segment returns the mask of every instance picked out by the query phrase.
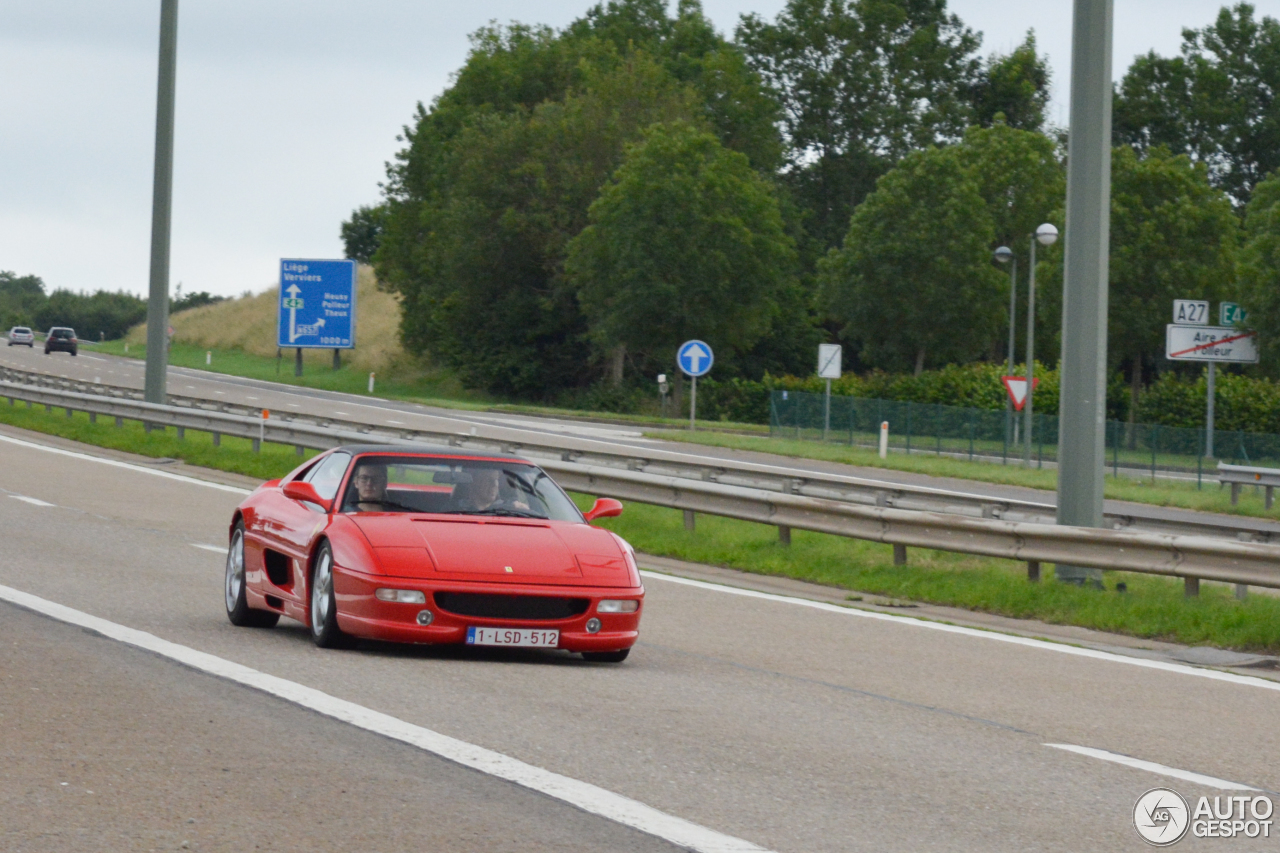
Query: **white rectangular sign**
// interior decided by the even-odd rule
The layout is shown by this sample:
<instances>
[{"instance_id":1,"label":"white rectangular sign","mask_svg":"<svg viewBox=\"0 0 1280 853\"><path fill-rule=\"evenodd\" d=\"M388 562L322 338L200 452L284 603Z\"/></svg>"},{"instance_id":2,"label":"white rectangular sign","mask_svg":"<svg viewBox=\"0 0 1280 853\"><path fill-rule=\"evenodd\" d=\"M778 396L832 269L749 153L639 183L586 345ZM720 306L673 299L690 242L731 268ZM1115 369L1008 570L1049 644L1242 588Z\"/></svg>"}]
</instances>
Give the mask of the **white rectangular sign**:
<instances>
[{"instance_id":1,"label":"white rectangular sign","mask_svg":"<svg viewBox=\"0 0 1280 853\"><path fill-rule=\"evenodd\" d=\"M1235 328L1169 324L1166 328L1166 357L1172 360L1181 360L1241 363L1257 363L1259 359L1255 333L1243 331Z\"/></svg>"},{"instance_id":2,"label":"white rectangular sign","mask_svg":"<svg viewBox=\"0 0 1280 853\"><path fill-rule=\"evenodd\" d=\"M1175 299L1173 305L1173 324L1180 325L1207 325L1209 321L1209 301Z\"/></svg>"},{"instance_id":3,"label":"white rectangular sign","mask_svg":"<svg viewBox=\"0 0 1280 853\"><path fill-rule=\"evenodd\" d=\"M825 379L837 379L841 378L842 358L842 346L838 344L820 344L818 358L818 377Z\"/></svg>"}]
</instances>

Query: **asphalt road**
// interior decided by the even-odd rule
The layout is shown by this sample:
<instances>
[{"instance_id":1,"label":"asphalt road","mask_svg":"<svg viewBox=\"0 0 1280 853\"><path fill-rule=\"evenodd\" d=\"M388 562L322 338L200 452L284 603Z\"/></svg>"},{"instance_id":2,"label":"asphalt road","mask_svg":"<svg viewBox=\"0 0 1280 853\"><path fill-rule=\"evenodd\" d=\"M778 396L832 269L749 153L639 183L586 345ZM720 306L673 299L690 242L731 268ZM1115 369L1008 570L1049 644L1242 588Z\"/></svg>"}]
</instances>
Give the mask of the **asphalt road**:
<instances>
[{"instance_id":1,"label":"asphalt road","mask_svg":"<svg viewBox=\"0 0 1280 853\"><path fill-rule=\"evenodd\" d=\"M517 440L544 433L574 436L617 449L639 446L710 459L741 459L779 466L797 471L835 473L893 484L921 485L1001 498L1056 504L1055 493L1032 489L810 460L645 438L636 427L513 414L446 409L364 396L297 387L192 369L170 367L168 385L170 393L256 406L276 411L331 416L396 427L465 431L473 426L505 430L501 437ZM141 389L144 383L144 363L140 360L94 354L85 348L74 358L64 353L43 354L40 349L0 347L0 364L81 380ZM1237 527L1269 532L1280 538L1280 522L1109 500L1104 503L1108 512L1173 521L1224 520Z\"/></svg>"},{"instance_id":2,"label":"asphalt road","mask_svg":"<svg viewBox=\"0 0 1280 853\"><path fill-rule=\"evenodd\" d=\"M1146 850L1131 826L1133 804L1149 788L1168 784L1189 798L1239 793L1164 773L1189 773L1280 792L1280 682L1113 655L832 606L825 609L650 576L641 642L622 666L589 664L567 654L367 645L351 653L316 650L302 626L286 621L269 632L233 628L222 613L220 553L236 492L148 472L165 466L122 467L0 440L0 584L195 649L623 796L695 824L778 851ZM240 849L272 839L277 849L662 849L662 843L515 785L448 764L428 754L61 623L0 604L0 837L8 849L176 849L184 840L203 849ZM1275 841L1187 839L1182 849L1275 849ZM1066 744L1163 765L1163 774L1047 745Z\"/></svg>"}]
</instances>

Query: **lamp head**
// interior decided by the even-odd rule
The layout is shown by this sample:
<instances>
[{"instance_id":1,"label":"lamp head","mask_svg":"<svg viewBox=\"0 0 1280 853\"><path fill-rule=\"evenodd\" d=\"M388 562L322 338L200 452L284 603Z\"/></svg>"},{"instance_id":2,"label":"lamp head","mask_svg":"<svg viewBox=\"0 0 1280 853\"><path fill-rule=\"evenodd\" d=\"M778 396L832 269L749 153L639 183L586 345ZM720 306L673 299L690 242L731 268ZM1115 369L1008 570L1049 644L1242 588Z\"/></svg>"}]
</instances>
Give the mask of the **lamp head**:
<instances>
[{"instance_id":1,"label":"lamp head","mask_svg":"<svg viewBox=\"0 0 1280 853\"><path fill-rule=\"evenodd\" d=\"M1001 263L1006 263L1013 258L1013 251L1008 247L1002 245L995 250L993 254L995 260Z\"/></svg>"},{"instance_id":2,"label":"lamp head","mask_svg":"<svg viewBox=\"0 0 1280 853\"><path fill-rule=\"evenodd\" d=\"M1042 246L1050 246L1056 242L1059 234L1058 230L1052 223L1042 223L1035 231L1035 238Z\"/></svg>"}]
</instances>

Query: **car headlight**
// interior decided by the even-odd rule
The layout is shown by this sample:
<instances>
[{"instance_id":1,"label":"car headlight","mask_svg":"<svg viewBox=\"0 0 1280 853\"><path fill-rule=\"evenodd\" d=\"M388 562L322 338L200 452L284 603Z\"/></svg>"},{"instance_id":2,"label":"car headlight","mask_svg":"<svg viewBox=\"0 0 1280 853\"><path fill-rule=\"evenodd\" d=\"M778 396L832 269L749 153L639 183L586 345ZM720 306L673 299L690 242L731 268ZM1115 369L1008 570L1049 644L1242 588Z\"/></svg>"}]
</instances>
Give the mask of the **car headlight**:
<instances>
[{"instance_id":1,"label":"car headlight","mask_svg":"<svg viewBox=\"0 0 1280 853\"><path fill-rule=\"evenodd\" d=\"M638 611L639 601L632 599L630 600L601 600L597 606L597 612L602 613L630 613Z\"/></svg>"},{"instance_id":2,"label":"car headlight","mask_svg":"<svg viewBox=\"0 0 1280 853\"><path fill-rule=\"evenodd\" d=\"M425 595L422 591L416 590L404 590L384 588L380 588L375 591L375 596L378 600L392 602L415 604L426 604L426 599Z\"/></svg>"}]
</instances>

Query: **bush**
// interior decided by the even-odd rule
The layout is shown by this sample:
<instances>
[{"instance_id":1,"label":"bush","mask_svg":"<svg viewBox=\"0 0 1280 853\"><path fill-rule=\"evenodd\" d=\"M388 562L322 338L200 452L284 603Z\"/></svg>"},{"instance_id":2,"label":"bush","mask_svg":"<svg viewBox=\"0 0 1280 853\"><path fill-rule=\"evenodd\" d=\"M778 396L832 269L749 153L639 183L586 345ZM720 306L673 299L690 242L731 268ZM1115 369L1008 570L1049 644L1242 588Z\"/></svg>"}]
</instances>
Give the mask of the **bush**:
<instances>
[{"instance_id":1,"label":"bush","mask_svg":"<svg viewBox=\"0 0 1280 853\"><path fill-rule=\"evenodd\" d=\"M1255 378L1238 374L1219 373L1216 379L1215 398L1215 429L1267 433L1280 433L1280 385L1267 378ZM1171 372L1162 375L1143 392L1139 404L1137 420L1146 423L1189 428L1203 427L1205 423L1207 386L1206 372L1191 378Z\"/></svg>"}]
</instances>

